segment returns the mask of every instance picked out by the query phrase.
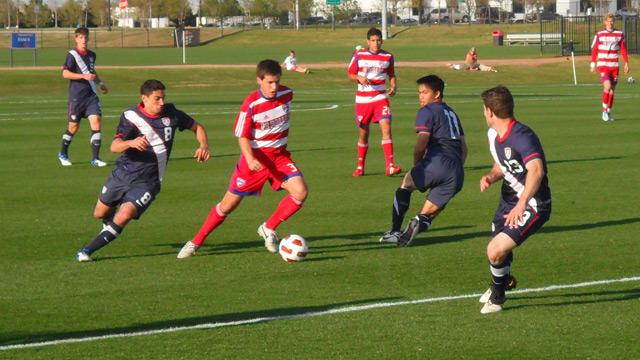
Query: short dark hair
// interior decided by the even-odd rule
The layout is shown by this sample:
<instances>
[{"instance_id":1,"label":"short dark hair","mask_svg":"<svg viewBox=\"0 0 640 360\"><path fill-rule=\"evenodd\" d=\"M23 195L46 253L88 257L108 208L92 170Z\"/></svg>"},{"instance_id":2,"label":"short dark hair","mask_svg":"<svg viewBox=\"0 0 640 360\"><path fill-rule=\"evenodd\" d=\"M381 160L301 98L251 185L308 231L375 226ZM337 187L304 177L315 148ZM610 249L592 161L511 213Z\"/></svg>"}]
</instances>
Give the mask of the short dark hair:
<instances>
[{"instance_id":1,"label":"short dark hair","mask_svg":"<svg viewBox=\"0 0 640 360\"><path fill-rule=\"evenodd\" d=\"M367 35L367 39L369 39L373 36L377 36L382 37L382 32L378 28L372 27L368 30Z\"/></svg>"},{"instance_id":2,"label":"short dark hair","mask_svg":"<svg viewBox=\"0 0 640 360\"><path fill-rule=\"evenodd\" d=\"M513 118L514 114L514 99L508 88L502 85L499 85L495 87L484 91L481 95L484 105L488 108L498 117L504 119Z\"/></svg>"},{"instance_id":3,"label":"short dark hair","mask_svg":"<svg viewBox=\"0 0 640 360\"><path fill-rule=\"evenodd\" d=\"M440 98L443 98L444 94L445 83L441 78L436 75L428 75L418 79L416 82L419 85L423 85L429 88L435 92L440 91Z\"/></svg>"},{"instance_id":4,"label":"short dark hair","mask_svg":"<svg viewBox=\"0 0 640 360\"><path fill-rule=\"evenodd\" d=\"M76 36L81 34L87 36L89 35L89 29L86 27L80 27L76 29L74 33L75 35Z\"/></svg>"},{"instance_id":5,"label":"short dark hair","mask_svg":"<svg viewBox=\"0 0 640 360\"><path fill-rule=\"evenodd\" d=\"M282 74L282 70L280 65L276 60L267 59L259 62L256 68L256 76L262 80L266 75L281 76Z\"/></svg>"},{"instance_id":6,"label":"short dark hair","mask_svg":"<svg viewBox=\"0 0 640 360\"><path fill-rule=\"evenodd\" d=\"M151 79L153 80L148 80L143 83L140 89L140 94L143 95L149 96L151 94L155 91L160 90L164 90L166 89L164 85L161 81Z\"/></svg>"}]
</instances>

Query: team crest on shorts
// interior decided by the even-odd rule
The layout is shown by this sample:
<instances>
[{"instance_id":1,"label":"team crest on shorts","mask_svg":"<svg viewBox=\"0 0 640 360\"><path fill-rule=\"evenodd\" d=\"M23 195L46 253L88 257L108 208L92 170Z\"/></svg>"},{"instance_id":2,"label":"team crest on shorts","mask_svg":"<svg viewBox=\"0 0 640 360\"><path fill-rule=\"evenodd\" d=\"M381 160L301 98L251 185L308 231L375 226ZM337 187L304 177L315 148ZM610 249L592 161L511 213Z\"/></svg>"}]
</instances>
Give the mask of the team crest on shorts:
<instances>
[{"instance_id":1,"label":"team crest on shorts","mask_svg":"<svg viewBox=\"0 0 640 360\"><path fill-rule=\"evenodd\" d=\"M504 150L505 156L508 159L512 158L511 157L512 151L510 147L506 147Z\"/></svg>"},{"instance_id":2,"label":"team crest on shorts","mask_svg":"<svg viewBox=\"0 0 640 360\"><path fill-rule=\"evenodd\" d=\"M163 117L162 120L162 124L165 126L169 126L171 123L171 119L168 117Z\"/></svg>"},{"instance_id":3,"label":"team crest on shorts","mask_svg":"<svg viewBox=\"0 0 640 360\"><path fill-rule=\"evenodd\" d=\"M243 187L246 182L245 180L241 178L237 178L236 181L236 185L239 187Z\"/></svg>"},{"instance_id":4,"label":"team crest on shorts","mask_svg":"<svg viewBox=\"0 0 640 360\"><path fill-rule=\"evenodd\" d=\"M76 118L76 115L71 115L71 119L74 120L76 120L77 116Z\"/></svg>"}]
</instances>

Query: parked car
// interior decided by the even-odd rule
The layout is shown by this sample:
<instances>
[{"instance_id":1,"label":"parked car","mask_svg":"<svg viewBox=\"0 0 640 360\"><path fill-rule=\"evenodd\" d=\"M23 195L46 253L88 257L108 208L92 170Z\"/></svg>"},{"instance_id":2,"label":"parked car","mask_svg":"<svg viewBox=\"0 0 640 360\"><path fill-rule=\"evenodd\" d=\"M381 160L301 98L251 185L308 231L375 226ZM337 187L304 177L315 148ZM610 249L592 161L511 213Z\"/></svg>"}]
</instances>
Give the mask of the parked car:
<instances>
[{"instance_id":1,"label":"parked car","mask_svg":"<svg viewBox=\"0 0 640 360\"><path fill-rule=\"evenodd\" d=\"M446 8L442 8L440 9L433 9L428 13L427 20L430 23L446 23L453 22L451 23L460 22L469 22L469 16L458 9Z\"/></svg>"},{"instance_id":2,"label":"parked car","mask_svg":"<svg viewBox=\"0 0 640 360\"><path fill-rule=\"evenodd\" d=\"M638 12L636 10L632 9L622 8L623 9L618 9L615 13L615 15L619 17L638 16Z\"/></svg>"},{"instance_id":3,"label":"parked car","mask_svg":"<svg viewBox=\"0 0 640 360\"><path fill-rule=\"evenodd\" d=\"M406 19L401 19L397 22L400 24L409 25L418 24L418 22L416 19L410 18L404 18Z\"/></svg>"},{"instance_id":4,"label":"parked car","mask_svg":"<svg viewBox=\"0 0 640 360\"><path fill-rule=\"evenodd\" d=\"M304 25L310 25L323 24L327 24L330 22L322 17L307 17L309 18L305 18L301 19L301 24Z\"/></svg>"}]
</instances>

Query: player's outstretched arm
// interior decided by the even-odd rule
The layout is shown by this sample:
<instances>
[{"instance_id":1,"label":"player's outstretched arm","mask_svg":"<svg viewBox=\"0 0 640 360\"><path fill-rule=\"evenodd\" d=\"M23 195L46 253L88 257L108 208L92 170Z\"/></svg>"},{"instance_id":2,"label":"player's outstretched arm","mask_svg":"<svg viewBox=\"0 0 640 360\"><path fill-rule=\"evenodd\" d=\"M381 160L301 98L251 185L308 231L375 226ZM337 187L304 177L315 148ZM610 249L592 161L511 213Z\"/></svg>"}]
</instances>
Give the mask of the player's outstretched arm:
<instances>
[{"instance_id":1,"label":"player's outstretched arm","mask_svg":"<svg viewBox=\"0 0 640 360\"><path fill-rule=\"evenodd\" d=\"M191 129L195 133L197 141L200 143L199 148L195 150L194 157L197 162L203 162L208 160L211 156L210 151L208 144L208 137L205 128L200 124L196 122Z\"/></svg>"},{"instance_id":2,"label":"player's outstretched arm","mask_svg":"<svg viewBox=\"0 0 640 360\"><path fill-rule=\"evenodd\" d=\"M149 145L148 141L144 135L140 135L140 136L134 139L130 140L124 140L120 138L115 138L112 143L110 148L112 152L117 153L121 153L129 149L135 149L139 151L144 151Z\"/></svg>"},{"instance_id":3,"label":"player's outstretched arm","mask_svg":"<svg viewBox=\"0 0 640 360\"><path fill-rule=\"evenodd\" d=\"M493 168L487 175L483 176L480 180L480 191L483 192L487 190L492 184L498 181L503 178L504 174L503 174L499 164L494 162Z\"/></svg>"}]
</instances>

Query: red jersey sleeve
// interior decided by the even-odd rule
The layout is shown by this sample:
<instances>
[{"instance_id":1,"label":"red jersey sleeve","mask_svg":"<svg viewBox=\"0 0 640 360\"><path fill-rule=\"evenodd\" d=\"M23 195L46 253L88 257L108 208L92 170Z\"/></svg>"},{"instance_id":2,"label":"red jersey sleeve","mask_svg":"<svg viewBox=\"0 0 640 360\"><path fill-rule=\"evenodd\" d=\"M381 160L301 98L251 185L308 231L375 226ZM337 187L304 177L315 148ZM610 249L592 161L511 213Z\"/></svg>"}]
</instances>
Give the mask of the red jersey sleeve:
<instances>
[{"instance_id":1,"label":"red jersey sleeve","mask_svg":"<svg viewBox=\"0 0 640 360\"><path fill-rule=\"evenodd\" d=\"M388 77L389 79L395 77L395 61L393 56L392 55L389 61L389 66L387 71Z\"/></svg>"},{"instance_id":2,"label":"red jersey sleeve","mask_svg":"<svg viewBox=\"0 0 640 360\"><path fill-rule=\"evenodd\" d=\"M598 34L596 34L592 43L591 60L591 62L596 62L598 53L599 41Z\"/></svg>"},{"instance_id":3,"label":"red jersey sleeve","mask_svg":"<svg viewBox=\"0 0 640 360\"><path fill-rule=\"evenodd\" d=\"M357 52L354 52L354 53L348 67L348 73L353 75L357 75L358 71L358 63Z\"/></svg>"},{"instance_id":4,"label":"red jersey sleeve","mask_svg":"<svg viewBox=\"0 0 640 360\"><path fill-rule=\"evenodd\" d=\"M251 101L249 97L241 105L240 111L237 116L235 121L234 128L234 133L236 137L241 138L251 138L252 134L251 130L253 122L253 117L252 112L250 106Z\"/></svg>"},{"instance_id":5,"label":"red jersey sleeve","mask_svg":"<svg viewBox=\"0 0 640 360\"><path fill-rule=\"evenodd\" d=\"M624 38L624 33L621 38L620 45L620 52L625 62L627 63L629 62L628 55Z\"/></svg>"}]
</instances>

